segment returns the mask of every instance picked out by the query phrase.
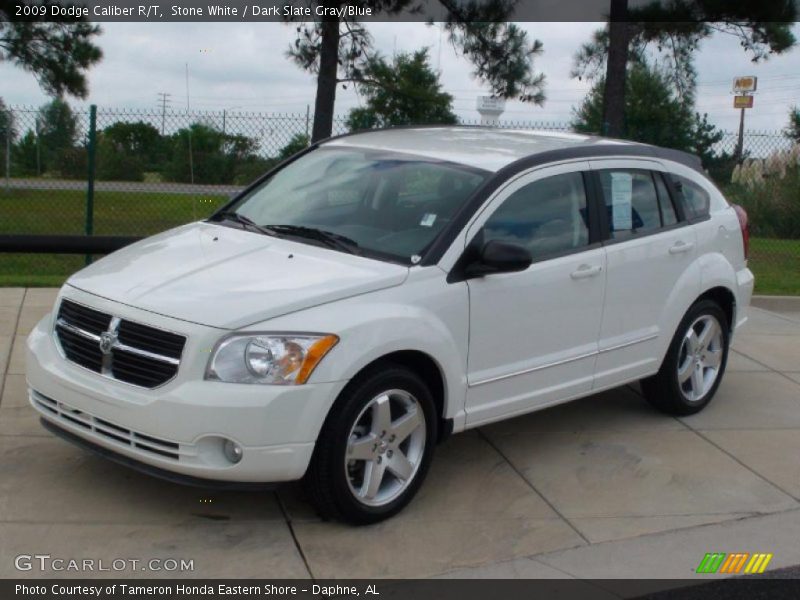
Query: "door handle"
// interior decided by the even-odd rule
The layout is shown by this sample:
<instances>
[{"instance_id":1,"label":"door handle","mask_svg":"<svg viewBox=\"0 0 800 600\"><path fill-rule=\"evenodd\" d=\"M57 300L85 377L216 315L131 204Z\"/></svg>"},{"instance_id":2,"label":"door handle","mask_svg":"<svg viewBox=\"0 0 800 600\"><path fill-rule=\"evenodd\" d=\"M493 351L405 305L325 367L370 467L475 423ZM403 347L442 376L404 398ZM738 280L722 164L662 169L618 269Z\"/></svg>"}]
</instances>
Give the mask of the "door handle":
<instances>
[{"instance_id":1,"label":"door handle","mask_svg":"<svg viewBox=\"0 0 800 600\"><path fill-rule=\"evenodd\" d=\"M677 254L684 253L689 251L693 248L694 244L681 241L679 241L669 248L669 253L674 255Z\"/></svg>"},{"instance_id":2,"label":"door handle","mask_svg":"<svg viewBox=\"0 0 800 600\"><path fill-rule=\"evenodd\" d=\"M578 269L570 274L571 278L575 280L582 279L595 276L599 274L602 270L602 266L593 266L586 264L581 264Z\"/></svg>"}]
</instances>

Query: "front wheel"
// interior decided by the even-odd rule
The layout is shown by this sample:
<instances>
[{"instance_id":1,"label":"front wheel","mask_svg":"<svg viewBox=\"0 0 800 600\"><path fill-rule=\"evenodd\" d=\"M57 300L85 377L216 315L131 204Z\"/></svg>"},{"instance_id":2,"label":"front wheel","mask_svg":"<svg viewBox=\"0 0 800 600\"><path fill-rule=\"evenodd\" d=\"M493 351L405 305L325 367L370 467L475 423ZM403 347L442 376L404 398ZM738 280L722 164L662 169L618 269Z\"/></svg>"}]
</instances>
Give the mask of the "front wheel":
<instances>
[{"instance_id":1,"label":"front wheel","mask_svg":"<svg viewBox=\"0 0 800 600\"><path fill-rule=\"evenodd\" d=\"M338 518L356 524L374 523L396 514L410 501L421 485L431 460L437 433L437 420L433 398L427 386L415 373L403 367L386 364L357 378L342 393L320 434L305 481L311 499L322 516L328 518Z\"/></svg>"},{"instance_id":2,"label":"front wheel","mask_svg":"<svg viewBox=\"0 0 800 600\"><path fill-rule=\"evenodd\" d=\"M729 350L729 325L724 311L714 301L704 300L692 306L683 319L672 341L660 370L657 374L640 382L646 399L657 408L671 415L687 415L699 412L711 401L723 377Z\"/></svg>"}]
</instances>

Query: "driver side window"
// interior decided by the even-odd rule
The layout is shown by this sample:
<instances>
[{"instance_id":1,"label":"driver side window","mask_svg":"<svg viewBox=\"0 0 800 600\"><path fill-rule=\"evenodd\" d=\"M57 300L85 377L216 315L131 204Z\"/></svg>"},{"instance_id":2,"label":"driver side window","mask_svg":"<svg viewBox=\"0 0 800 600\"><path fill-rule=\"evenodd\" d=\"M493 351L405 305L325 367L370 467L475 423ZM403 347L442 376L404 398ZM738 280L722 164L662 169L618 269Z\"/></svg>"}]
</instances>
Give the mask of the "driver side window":
<instances>
[{"instance_id":1,"label":"driver side window","mask_svg":"<svg viewBox=\"0 0 800 600\"><path fill-rule=\"evenodd\" d=\"M566 253L588 245L589 235L586 195L582 173L574 172L545 178L526 185L510 195L485 223L482 230L484 242L496 240L517 244L527 248L535 260Z\"/></svg>"}]
</instances>

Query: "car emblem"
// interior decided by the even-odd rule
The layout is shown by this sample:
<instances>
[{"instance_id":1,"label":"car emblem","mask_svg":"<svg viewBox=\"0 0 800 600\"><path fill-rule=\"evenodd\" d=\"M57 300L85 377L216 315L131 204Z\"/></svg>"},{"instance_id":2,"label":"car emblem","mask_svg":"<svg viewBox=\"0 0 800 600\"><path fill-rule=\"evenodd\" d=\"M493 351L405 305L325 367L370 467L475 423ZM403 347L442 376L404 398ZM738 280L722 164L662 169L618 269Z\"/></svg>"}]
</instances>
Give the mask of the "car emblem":
<instances>
[{"instance_id":1,"label":"car emblem","mask_svg":"<svg viewBox=\"0 0 800 600\"><path fill-rule=\"evenodd\" d=\"M110 354L117 341L117 335L112 332L102 332L100 335L100 339L99 344L101 352L106 355Z\"/></svg>"}]
</instances>

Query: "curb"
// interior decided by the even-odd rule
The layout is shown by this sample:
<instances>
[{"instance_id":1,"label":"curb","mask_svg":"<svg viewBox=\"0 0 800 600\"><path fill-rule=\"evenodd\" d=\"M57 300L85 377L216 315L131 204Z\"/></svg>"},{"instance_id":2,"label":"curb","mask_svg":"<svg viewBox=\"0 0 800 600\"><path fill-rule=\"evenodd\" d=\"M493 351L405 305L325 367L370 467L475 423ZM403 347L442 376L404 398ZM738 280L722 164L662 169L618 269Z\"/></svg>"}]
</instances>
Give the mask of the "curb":
<instances>
[{"instance_id":1,"label":"curb","mask_svg":"<svg viewBox=\"0 0 800 600\"><path fill-rule=\"evenodd\" d=\"M765 310L778 311L800 312L800 296L778 296L754 295L751 301L751 305Z\"/></svg>"}]
</instances>

